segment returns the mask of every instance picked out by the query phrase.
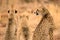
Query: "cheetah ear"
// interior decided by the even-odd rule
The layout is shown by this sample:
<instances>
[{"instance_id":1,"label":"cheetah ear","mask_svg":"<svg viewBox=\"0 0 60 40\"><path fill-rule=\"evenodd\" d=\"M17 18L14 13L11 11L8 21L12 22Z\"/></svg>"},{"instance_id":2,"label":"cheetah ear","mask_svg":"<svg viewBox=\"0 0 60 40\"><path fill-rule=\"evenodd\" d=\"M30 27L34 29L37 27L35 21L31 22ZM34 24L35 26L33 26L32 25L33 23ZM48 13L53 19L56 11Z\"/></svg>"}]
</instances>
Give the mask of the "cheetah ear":
<instances>
[{"instance_id":1,"label":"cheetah ear","mask_svg":"<svg viewBox=\"0 0 60 40\"><path fill-rule=\"evenodd\" d=\"M45 17L46 17L51 14L49 12L46 8L42 8L43 13L41 14Z\"/></svg>"}]
</instances>

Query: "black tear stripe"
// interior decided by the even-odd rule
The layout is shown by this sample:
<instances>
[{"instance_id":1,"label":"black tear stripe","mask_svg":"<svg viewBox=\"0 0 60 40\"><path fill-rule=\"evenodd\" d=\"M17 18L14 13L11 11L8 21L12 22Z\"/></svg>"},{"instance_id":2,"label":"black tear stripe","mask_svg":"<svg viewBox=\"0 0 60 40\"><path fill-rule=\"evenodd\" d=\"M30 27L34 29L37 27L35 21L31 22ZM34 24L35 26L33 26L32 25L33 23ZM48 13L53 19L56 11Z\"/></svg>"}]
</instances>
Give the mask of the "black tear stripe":
<instances>
[{"instance_id":1,"label":"black tear stripe","mask_svg":"<svg viewBox=\"0 0 60 40\"><path fill-rule=\"evenodd\" d=\"M14 19L9 19L8 26L6 33L6 35L5 40L13 40L11 34L11 30L12 20Z\"/></svg>"},{"instance_id":2,"label":"black tear stripe","mask_svg":"<svg viewBox=\"0 0 60 40\"><path fill-rule=\"evenodd\" d=\"M29 30L28 27L22 27L23 34L25 38L25 40L28 40L29 34L29 32L28 34Z\"/></svg>"}]
</instances>

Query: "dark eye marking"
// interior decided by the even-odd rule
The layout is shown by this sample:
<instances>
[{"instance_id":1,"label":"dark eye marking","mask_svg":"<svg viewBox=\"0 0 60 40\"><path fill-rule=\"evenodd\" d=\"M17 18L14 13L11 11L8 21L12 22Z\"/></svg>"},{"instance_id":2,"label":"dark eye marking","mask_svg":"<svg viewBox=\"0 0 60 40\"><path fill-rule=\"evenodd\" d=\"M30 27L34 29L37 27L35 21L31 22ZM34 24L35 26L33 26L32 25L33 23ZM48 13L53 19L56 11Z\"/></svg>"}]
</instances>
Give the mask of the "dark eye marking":
<instances>
[{"instance_id":1,"label":"dark eye marking","mask_svg":"<svg viewBox=\"0 0 60 40\"><path fill-rule=\"evenodd\" d=\"M17 10L15 10L15 13L17 13Z\"/></svg>"},{"instance_id":2,"label":"dark eye marking","mask_svg":"<svg viewBox=\"0 0 60 40\"><path fill-rule=\"evenodd\" d=\"M8 13L10 13L10 10L8 10Z\"/></svg>"},{"instance_id":3,"label":"dark eye marking","mask_svg":"<svg viewBox=\"0 0 60 40\"><path fill-rule=\"evenodd\" d=\"M36 11L36 15L39 15L38 11L37 13Z\"/></svg>"},{"instance_id":4,"label":"dark eye marking","mask_svg":"<svg viewBox=\"0 0 60 40\"><path fill-rule=\"evenodd\" d=\"M37 8L36 12L33 12L37 15L39 15L39 10Z\"/></svg>"}]
</instances>

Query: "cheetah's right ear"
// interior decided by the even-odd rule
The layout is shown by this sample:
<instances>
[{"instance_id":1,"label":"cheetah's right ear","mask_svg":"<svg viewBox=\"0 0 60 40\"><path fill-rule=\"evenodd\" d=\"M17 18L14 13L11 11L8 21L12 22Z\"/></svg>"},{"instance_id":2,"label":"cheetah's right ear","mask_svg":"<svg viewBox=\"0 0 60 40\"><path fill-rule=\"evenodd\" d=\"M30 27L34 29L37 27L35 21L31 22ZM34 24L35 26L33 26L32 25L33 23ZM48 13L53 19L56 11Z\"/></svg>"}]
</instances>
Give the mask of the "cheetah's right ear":
<instances>
[{"instance_id":1,"label":"cheetah's right ear","mask_svg":"<svg viewBox=\"0 0 60 40\"><path fill-rule=\"evenodd\" d=\"M42 8L43 13L41 14L45 17L46 17L51 14L49 12L46 8Z\"/></svg>"}]
</instances>

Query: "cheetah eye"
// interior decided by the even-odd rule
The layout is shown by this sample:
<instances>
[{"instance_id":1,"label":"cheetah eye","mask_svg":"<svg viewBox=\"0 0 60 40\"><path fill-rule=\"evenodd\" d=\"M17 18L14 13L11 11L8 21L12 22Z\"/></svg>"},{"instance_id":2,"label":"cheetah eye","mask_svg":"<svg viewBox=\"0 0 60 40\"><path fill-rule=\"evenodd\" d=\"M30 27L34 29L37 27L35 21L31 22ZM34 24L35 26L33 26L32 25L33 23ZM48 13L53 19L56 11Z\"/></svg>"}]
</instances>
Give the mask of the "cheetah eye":
<instances>
[{"instance_id":1,"label":"cheetah eye","mask_svg":"<svg viewBox=\"0 0 60 40\"><path fill-rule=\"evenodd\" d=\"M17 13L17 10L15 10L15 13Z\"/></svg>"},{"instance_id":2,"label":"cheetah eye","mask_svg":"<svg viewBox=\"0 0 60 40\"><path fill-rule=\"evenodd\" d=\"M10 10L8 10L8 13L10 13Z\"/></svg>"},{"instance_id":3,"label":"cheetah eye","mask_svg":"<svg viewBox=\"0 0 60 40\"><path fill-rule=\"evenodd\" d=\"M36 11L36 15L39 15L38 11L37 13Z\"/></svg>"},{"instance_id":4,"label":"cheetah eye","mask_svg":"<svg viewBox=\"0 0 60 40\"><path fill-rule=\"evenodd\" d=\"M37 15L39 15L39 10L37 8L36 12L33 12Z\"/></svg>"}]
</instances>

